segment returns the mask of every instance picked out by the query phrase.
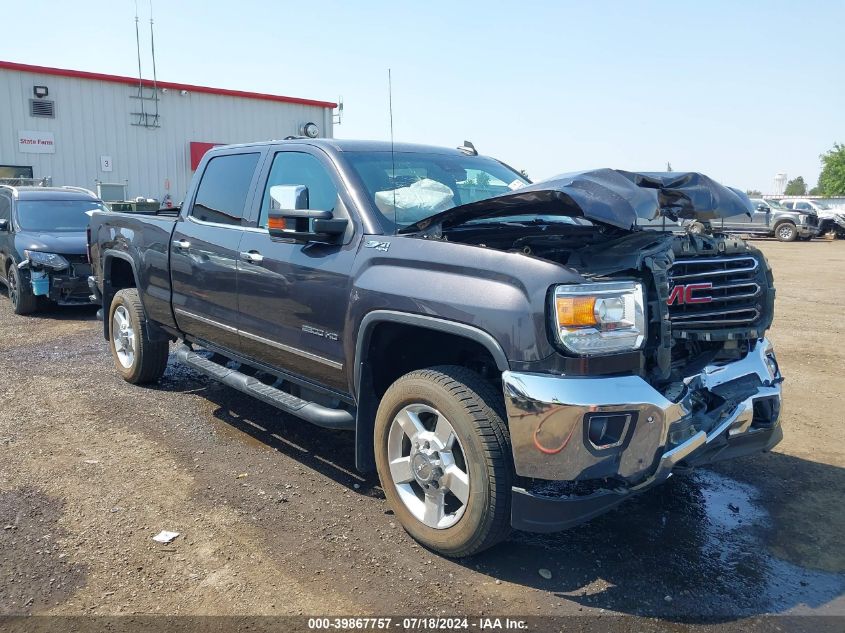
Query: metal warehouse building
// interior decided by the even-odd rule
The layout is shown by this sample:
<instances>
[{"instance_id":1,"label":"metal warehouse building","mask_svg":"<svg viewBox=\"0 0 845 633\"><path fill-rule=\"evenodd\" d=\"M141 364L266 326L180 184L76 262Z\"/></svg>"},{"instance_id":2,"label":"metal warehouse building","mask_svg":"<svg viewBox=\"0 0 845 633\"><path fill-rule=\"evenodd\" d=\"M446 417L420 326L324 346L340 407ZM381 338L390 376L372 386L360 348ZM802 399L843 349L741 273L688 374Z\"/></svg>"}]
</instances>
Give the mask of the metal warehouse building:
<instances>
[{"instance_id":1,"label":"metal warehouse building","mask_svg":"<svg viewBox=\"0 0 845 633\"><path fill-rule=\"evenodd\" d=\"M109 199L130 199L140 196L163 200L168 193L175 204L182 200L193 172L205 151L214 145L276 139L307 133L331 138L335 103L291 97L230 90L86 72L0 61L0 178L23 177L51 179L53 185L74 185L96 190L99 183Z\"/></svg>"}]
</instances>

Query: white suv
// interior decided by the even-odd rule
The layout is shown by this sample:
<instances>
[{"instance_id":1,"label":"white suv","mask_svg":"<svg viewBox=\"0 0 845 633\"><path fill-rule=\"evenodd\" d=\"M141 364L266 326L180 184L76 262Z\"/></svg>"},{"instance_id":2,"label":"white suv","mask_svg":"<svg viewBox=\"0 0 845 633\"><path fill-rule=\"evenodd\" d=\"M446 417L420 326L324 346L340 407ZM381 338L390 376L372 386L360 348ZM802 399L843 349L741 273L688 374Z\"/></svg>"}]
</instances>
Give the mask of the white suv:
<instances>
[{"instance_id":1,"label":"white suv","mask_svg":"<svg viewBox=\"0 0 845 633\"><path fill-rule=\"evenodd\" d=\"M815 211L819 219L819 234L821 235L831 231L839 238L845 238L845 210L834 208L822 201L798 198L786 198L779 202L786 208L798 211Z\"/></svg>"}]
</instances>

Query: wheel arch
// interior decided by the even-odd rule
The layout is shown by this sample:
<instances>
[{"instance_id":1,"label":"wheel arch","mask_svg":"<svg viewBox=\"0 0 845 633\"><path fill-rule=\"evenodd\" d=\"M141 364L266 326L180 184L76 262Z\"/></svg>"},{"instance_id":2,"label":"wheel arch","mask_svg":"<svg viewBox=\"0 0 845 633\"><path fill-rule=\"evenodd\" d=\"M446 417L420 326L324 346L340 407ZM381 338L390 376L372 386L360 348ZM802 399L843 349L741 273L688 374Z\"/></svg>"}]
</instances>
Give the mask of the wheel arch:
<instances>
[{"instance_id":1,"label":"wheel arch","mask_svg":"<svg viewBox=\"0 0 845 633\"><path fill-rule=\"evenodd\" d=\"M355 449L356 467L362 471L372 471L375 466L372 441L375 418L381 396L394 380L407 372L440 364L461 364L468 366L476 365L491 377L509 369L507 357L502 347L494 337L482 329L462 323L425 315L387 310L375 310L365 315L358 329L353 370L353 388L357 404ZM399 358L388 367L382 362L391 344L403 349L411 341L425 353Z\"/></svg>"},{"instance_id":2,"label":"wheel arch","mask_svg":"<svg viewBox=\"0 0 845 633\"><path fill-rule=\"evenodd\" d=\"M108 340L110 333L110 321L109 314L114 295L121 289L132 287L139 288L138 279L134 261L128 253L108 249L103 252L102 267L102 299L103 321L103 337Z\"/></svg>"}]
</instances>

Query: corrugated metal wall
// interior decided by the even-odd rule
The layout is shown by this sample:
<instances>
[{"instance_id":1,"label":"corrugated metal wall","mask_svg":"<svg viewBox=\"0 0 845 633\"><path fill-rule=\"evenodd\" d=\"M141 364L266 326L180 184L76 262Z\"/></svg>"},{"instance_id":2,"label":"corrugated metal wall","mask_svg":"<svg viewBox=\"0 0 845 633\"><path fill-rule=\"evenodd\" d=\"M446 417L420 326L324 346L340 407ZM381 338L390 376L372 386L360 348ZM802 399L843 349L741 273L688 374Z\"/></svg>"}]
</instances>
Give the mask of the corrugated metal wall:
<instances>
[{"instance_id":1,"label":"corrugated metal wall","mask_svg":"<svg viewBox=\"0 0 845 633\"><path fill-rule=\"evenodd\" d=\"M110 82L0 69L0 165L32 165L35 178L52 177L54 185L74 185L94 189L96 180L107 182L128 182L128 197L141 196L163 198L168 180L174 204L181 201L191 177L189 142L238 143L282 138L299 133L302 124L313 120L320 128L322 136L332 137L332 114L330 109L316 106L193 92L183 95L177 90L159 91L160 128L148 128L132 125L139 118L130 114L139 111L138 88ZM52 154L26 153L19 151L19 130L53 132L56 152ZM29 109L34 85L48 86L50 100L55 100L55 118L31 117ZM101 156L112 156L113 172L101 171ZM147 112L154 110L154 102L145 99L144 107ZM144 89L144 94L151 97L152 89Z\"/></svg>"}]
</instances>

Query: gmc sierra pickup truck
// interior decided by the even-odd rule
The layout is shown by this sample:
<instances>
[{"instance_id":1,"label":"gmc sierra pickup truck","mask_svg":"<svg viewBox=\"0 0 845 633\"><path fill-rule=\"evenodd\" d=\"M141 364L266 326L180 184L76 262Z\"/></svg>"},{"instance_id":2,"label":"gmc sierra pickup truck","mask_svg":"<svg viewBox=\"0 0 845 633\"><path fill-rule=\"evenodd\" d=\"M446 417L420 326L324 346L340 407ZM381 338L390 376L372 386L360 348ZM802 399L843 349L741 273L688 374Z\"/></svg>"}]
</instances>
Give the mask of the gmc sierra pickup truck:
<instances>
[{"instance_id":1,"label":"gmc sierra pickup truck","mask_svg":"<svg viewBox=\"0 0 845 633\"><path fill-rule=\"evenodd\" d=\"M103 305L104 329L118 371L130 383L154 382L165 372L170 341L182 341L174 357L197 371L317 426L350 430L358 469L377 470L387 499L405 530L428 547L450 557L470 555L503 540L511 529L555 531L584 522L683 469L769 449L780 440L781 373L766 333L773 319L774 290L771 269L761 252L736 237L638 229L638 219L709 220L751 212L746 199L696 173L635 173L606 169L570 174L533 184L502 162L478 154L469 142L457 149L358 141L290 139L212 149L203 157L182 207L173 217L94 212L90 224L91 288Z\"/></svg>"}]
</instances>

